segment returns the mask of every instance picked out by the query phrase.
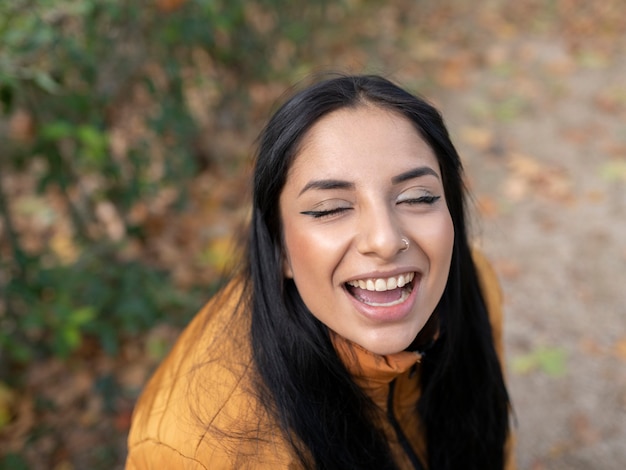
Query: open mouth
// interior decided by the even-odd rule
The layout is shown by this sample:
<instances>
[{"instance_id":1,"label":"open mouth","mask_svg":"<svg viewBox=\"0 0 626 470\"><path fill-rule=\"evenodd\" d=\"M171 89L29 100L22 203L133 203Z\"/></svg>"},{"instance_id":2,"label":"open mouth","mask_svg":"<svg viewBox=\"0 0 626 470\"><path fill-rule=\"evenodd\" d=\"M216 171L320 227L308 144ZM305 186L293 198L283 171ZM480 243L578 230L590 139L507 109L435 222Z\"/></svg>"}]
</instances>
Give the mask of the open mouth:
<instances>
[{"instance_id":1,"label":"open mouth","mask_svg":"<svg viewBox=\"0 0 626 470\"><path fill-rule=\"evenodd\" d=\"M396 305L405 301L410 295L414 286L416 272L410 272L387 278L374 278L355 280L347 282L345 286L349 294L359 301L365 304L376 307L387 307Z\"/></svg>"}]
</instances>

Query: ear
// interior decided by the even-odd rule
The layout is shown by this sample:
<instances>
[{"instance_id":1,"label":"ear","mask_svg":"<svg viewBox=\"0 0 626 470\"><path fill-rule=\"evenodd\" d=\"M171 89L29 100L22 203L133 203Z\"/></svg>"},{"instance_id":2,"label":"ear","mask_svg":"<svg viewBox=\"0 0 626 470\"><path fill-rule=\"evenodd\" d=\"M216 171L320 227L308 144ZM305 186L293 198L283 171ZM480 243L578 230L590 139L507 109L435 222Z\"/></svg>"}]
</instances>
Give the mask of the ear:
<instances>
[{"instance_id":1,"label":"ear","mask_svg":"<svg viewBox=\"0 0 626 470\"><path fill-rule=\"evenodd\" d=\"M283 275L287 278L293 279L293 272L290 261L286 253L283 253L283 257L282 255L283 261L282 260L283 268Z\"/></svg>"}]
</instances>

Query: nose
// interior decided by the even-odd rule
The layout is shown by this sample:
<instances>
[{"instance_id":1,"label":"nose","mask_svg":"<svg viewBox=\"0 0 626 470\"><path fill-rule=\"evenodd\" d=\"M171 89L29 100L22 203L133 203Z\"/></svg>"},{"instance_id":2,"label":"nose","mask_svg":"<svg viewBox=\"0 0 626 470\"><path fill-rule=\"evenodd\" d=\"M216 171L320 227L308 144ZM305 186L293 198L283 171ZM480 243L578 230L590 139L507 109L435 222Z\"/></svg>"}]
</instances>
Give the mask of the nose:
<instances>
[{"instance_id":1,"label":"nose","mask_svg":"<svg viewBox=\"0 0 626 470\"><path fill-rule=\"evenodd\" d=\"M394 258L400 251L406 251L407 247L399 222L390 210L379 207L361 214L359 222L359 232L357 236L357 249L361 254L369 256L375 256L386 260Z\"/></svg>"}]
</instances>

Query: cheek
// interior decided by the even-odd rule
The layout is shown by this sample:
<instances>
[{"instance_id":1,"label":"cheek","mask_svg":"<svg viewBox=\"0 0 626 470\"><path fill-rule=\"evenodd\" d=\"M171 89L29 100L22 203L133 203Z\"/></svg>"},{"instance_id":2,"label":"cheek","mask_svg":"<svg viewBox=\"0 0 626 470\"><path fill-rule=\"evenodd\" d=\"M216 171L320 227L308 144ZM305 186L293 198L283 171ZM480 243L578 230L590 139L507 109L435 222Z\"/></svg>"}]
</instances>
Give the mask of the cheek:
<instances>
[{"instance_id":1,"label":"cheek","mask_svg":"<svg viewBox=\"0 0 626 470\"><path fill-rule=\"evenodd\" d=\"M442 228L442 233L441 235L443 250L449 254L448 258L451 260L454 243L455 232L454 227L451 216L448 214Z\"/></svg>"},{"instance_id":2,"label":"cheek","mask_svg":"<svg viewBox=\"0 0 626 470\"><path fill-rule=\"evenodd\" d=\"M307 272L303 268L307 266L312 267L311 262L313 257L312 253L317 251L315 240L313 235L300 227L296 227L286 223L283 230L284 250L284 275L289 278L300 277Z\"/></svg>"},{"instance_id":3,"label":"cheek","mask_svg":"<svg viewBox=\"0 0 626 470\"><path fill-rule=\"evenodd\" d=\"M437 271L442 279L447 279L447 275L450 267L454 243L454 227L451 218L449 214L442 214L442 217L430 224L425 224L429 229L421 233L420 238L422 241L422 246L428 257L430 259L431 269Z\"/></svg>"},{"instance_id":4,"label":"cheek","mask_svg":"<svg viewBox=\"0 0 626 470\"><path fill-rule=\"evenodd\" d=\"M331 279L336 268L341 260L342 244L339 234L331 230L316 230L306 226L292 226L287 223L284 227L284 237L285 254L284 273L286 277L293 278L300 284L308 285Z\"/></svg>"},{"instance_id":5,"label":"cheek","mask_svg":"<svg viewBox=\"0 0 626 470\"><path fill-rule=\"evenodd\" d=\"M454 245L454 235L455 235L453 222L449 214L448 214L440 229L439 240L439 246L438 250L440 254L441 261L445 268L446 272L449 270L451 262Z\"/></svg>"}]
</instances>

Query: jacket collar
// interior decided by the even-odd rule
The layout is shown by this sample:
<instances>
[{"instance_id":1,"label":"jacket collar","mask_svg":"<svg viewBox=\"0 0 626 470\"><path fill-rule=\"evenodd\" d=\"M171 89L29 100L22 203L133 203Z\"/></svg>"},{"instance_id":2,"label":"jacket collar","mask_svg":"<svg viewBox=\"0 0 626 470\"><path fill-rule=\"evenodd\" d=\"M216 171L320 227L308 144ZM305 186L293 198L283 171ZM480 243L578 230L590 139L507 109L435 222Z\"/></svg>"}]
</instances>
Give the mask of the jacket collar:
<instances>
[{"instance_id":1,"label":"jacket collar","mask_svg":"<svg viewBox=\"0 0 626 470\"><path fill-rule=\"evenodd\" d=\"M357 384L367 392L382 388L386 388L391 381L404 374L421 361L422 354L418 352L402 351L394 354L384 355L375 354L331 331L331 339L338 355Z\"/></svg>"}]
</instances>

